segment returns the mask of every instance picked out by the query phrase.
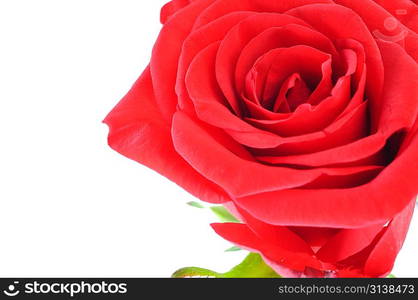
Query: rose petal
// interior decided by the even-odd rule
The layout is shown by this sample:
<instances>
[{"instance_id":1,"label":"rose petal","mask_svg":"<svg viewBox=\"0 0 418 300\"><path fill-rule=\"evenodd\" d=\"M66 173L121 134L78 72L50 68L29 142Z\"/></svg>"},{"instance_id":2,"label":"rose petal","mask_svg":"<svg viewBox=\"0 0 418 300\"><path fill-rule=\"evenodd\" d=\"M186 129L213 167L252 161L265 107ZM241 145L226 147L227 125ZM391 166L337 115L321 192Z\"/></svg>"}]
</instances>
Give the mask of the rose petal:
<instances>
[{"instance_id":1,"label":"rose petal","mask_svg":"<svg viewBox=\"0 0 418 300\"><path fill-rule=\"evenodd\" d=\"M281 26L289 24L297 24L304 25L304 22L294 17L281 14L260 13L248 18L230 30L223 40L218 52L216 62L216 77L220 88L236 114L241 116L241 109L234 83L235 65L244 46L255 36L266 29L275 26Z\"/></svg>"},{"instance_id":2,"label":"rose petal","mask_svg":"<svg viewBox=\"0 0 418 300\"><path fill-rule=\"evenodd\" d=\"M311 111L311 105L301 105L295 112L291 113L289 107L288 113L278 113L267 109L261 106L260 103L251 102L251 99L246 98L245 95L242 95L242 99L249 113L254 119L271 120L280 120L287 119L291 117L296 118L296 115L298 115L298 110L307 111ZM319 101L319 99L323 100L331 91L332 86L331 75L332 75L331 62L329 59L328 61L324 62L321 67L322 71L322 79L321 81L315 90L310 96L308 101L309 103ZM282 97L284 98L295 76L299 76L296 74L292 74L288 79L288 81L284 83L275 102L279 105L283 104L287 106L287 104ZM253 98L257 98L257 96L253 94ZM277 107L274 107L274 110L277 111ZM253 89L256 87L254 85Z\"/></svg>"},{"instance_id":3,"label":"rose petal","mask_svg":"<svg viewBox=\"0 0 418 300\"><path fill-rule=\"evenodd\" d=\"M319 261L314 258L310 253L299 251L289 251L280 247L278 244L271 244L267 241L259 238L253 231L249 229L247 225L235 223L216 223L211 225L217 234L240 247L256 253L260 253L269 260L293 270L303 272L306 267L310 267L320 269L321 265ZM282 236L281 238L282 244L286 244L291 247L292 240Z\"/></svg>"},{"instance_id":4,"label":"rose petal","mask_svg":"<svg viewBox=\"0 0 418 300\"><path fill-rule=\"evenodd\" d=\"M418 115L418 105L416 105L416 100L418 96L418 64L409 56L405 52L400 46L394 43L382 41L377 41L383 58L385 69L385 84L383 93L383 97L380 101L378 114L380 111L379 130L386 131L390 131L394 128L402 129L403 128L411 128L415 122Z\"/></svg>"},{"instance_id":5,"label":"rose petal","mask_svg":"<svg viewBox=\"0 0 418 300\"><path fill-rule=\"evenodd\" d=\"M363 45L366 55L366 63L368 68L367 77L367 85L366 90L371 106L371 111L379 110L380 104L380 97L383 87L384 73L383 65L380 52L378 48L375 40L361 18L351 9L338 5L316 4L299 7L288 11L287 14L298 17L313 26L317 31L321 32L332 40L345 39L351 39L359 41ZM377 120L371 119L372 128L376 127Z\"/></svg>"},{"instance_id":6,"label":"rose petal","mask_svg":"<svg viewBox=\"0 0 418 300\"><path fill-rule=\"evenodd\" d=\"M270 224L265 223L258 220L253 217L245 211L237 208L238 212L242 217L245 224L257 235L263 240L271 244L274 244L286 250L294 252L303 252L312 255L314 254L311 248L299 235L295 234L295 232L284 226L274 226Z\"/></svg>"},{"instance_id":7,"label":"rose petal","mask_svg":"<svg viewBox=\"0 0 418 300\"><path fill-rule=\"evenodd\" d=\"M213 182L227 189L229 194L237 196L271 190L290 188L308 183L322 174L321 169L303 172L286 168L281 168L265 166L255 162L244 160L235 155L226 149L223 145L218 142L196 123L191 120L188 116L181 112L177 112L173 119L173 123L172 134L175 147L178 153L192 166L200 173ZM218 163L222 160L222 164Z\"/></svg>"},{"instance_id":8,"label":"rose petal","mask_svg":"<svg viewBox=\"0 0 418 300\"><path fill-rule=\"evenodd\" d=\"M188 86L188 92L194 103L198 117L211 125L222 128L228 132L239 143L258 148L274 148L281 144L281 149L276 150L285 153L288 151L295 151L295 153L307 152L307 144L311 147L312 151L317 151L349 142L360 137L364 134L364 125L367 123L361 120L365 117L365 104L358 107L331 126L324 131L302 136L287 138L280 137L271 133L254 128L230 112L223 103L222 95L219 91L212 73L210 71L213 66L213 60L217 50L216 43L200 53L196 56L189 69L186 81L186 86Z\"/></svg>"},{"instance_id":9,"label":"rose petal","mask_svg":"<svg viewBox=\"0 0 418 300\"><path fill-rule=\"evenodd\" d=\"M312 153L348 144L364 137L368 134L367 114L368 102L364 102L341 118L322 130L317 132L283 138L282 139L277 147L269 149L259 149L256 151L259 156L267 155L271 155L275 156L297 154Z\"/></svg>"},{"instance_id":10,"label":"rose petal","mask_svg":"<svg viewBox=\"0 0 418 300\"><path fill-rule=\"evenodd\" d=\"M229 200L228 195L218 186L203 177L187 164L178 154L174 149L171 138L169 125L164 120L156 105L152 85L149 68L147 68L135 84L131 90L115 108L111 111L104 121L109 126L110 130L108 140L109 144L112 148L128 158L135 160L153 169L180 185L189 192L199 198L205 201L215 203L221 203Z\"/></svg>"},{"instance_id":11,"label":"rose petal","mask_svg":"<svg viewBox=\"0 0 418 300\"><path fill-rule=\"evenodd\" d=\"M366 183L376 177L383 168L382 166L369 166L365 166L353 167L347 167L335 169L339 171L335 173L331 172L332 169L312 182L305 185L299 188L307 189L340 188L348 188L358 186Z\"/></svg>"},{"instance_id":12,"label":"rose petal","mask_svg":"<svg viewBox=\"0 0 418 300\"><path fill-rule=\"evenodd\" d=\"M176 13L163 27L160 33L153 50L150 66L154 89L156 103L165 119L170 122L173 114L176 110L177 104L177 97L175 93L175 86L178 62L184 40L188 36L197 17L213 0L201 0L192 2L192 3Z\"/></svg>"},{"instance_id":13,"label":"rose petal","mask_svg":"<svg viewBox=\"0 0 418 300\"><path fill-rule=\"evenodd\" d=\"M280 88L286 79L294 73L298 73L310 87L316 86L319 82L322 76L322 64L331 59L330 55L311 47L303 45L299 45L286 48L279 48L273 49L267 52L259 58L258 58L250 72L256 74L253 78L257 81L255 87L257 90L261 104L267 105L265 102L273 104L272 102L276 97Z\"/></svg>"},{"instance_id":14,"label":"rose petal","mask_svg":"<svg viewBox=\"0 0 418 300\"><path fill-rule=\"evenodd\" d=\"M388 226L385 232L376 245L370 254L370 255L365 264L364 271L367 275L375 277L376 276L386 276L392 269L395 259L403 244L406 237L416 202L415 196L404 209L397 215L393 219Z\"/></svg>"},{"instance_id":15,"label":"rose petal","mask_svg":"<svg viewBox=\"0 0 418 300\"><path fill-rule=\"evenodd\" d=\"M192 108L191 101L187 93L187 90L185 86L185 77L190 64L195 56L202 50L214 42L221 40L230 29L232 27L250 15L250 12L235 12L222 17L206 25L191 33L184 43L179 61L176 85L176 93L178 96L178 104L181 109L190 113L192 113Z\"/></svg>"},{"instance_id":16,"label":"rose petal","mask_svg":"<svg viewBox=\"0 0 418 300\"><path fill-rule=\"evenodd\" d=\"M263 221L277 225L289 225L354 228L390 220L393 215L401 211L416 194L418 163L410 164L418 161L418 140L416 132L409 139L409 145L372 181L362 186L349 189L327 189L303 191L298 189L257 195L235 200L236 204ZM415 62L407 55L403 51L401 47L392 43L378 42L384 58L387 80L381 102L385 107L381 119L382 125L379 133L363 140L352 144L349 149L361 152L366 151L369 147L359 148L367 142L376 150L386 139L388 134L392 134L398 130L411 127L417 116L416 107L413 103L409 104L406 100L414 101L418 94L418 86L416 82L418 68ZM337 159L331 155L333 151L324 152L316 158L325 159L325 153ZM399 78L396 74L408 74L408 77ZM345 147L341 147L338 152L335 148L335 153L341 154ZM364 195L368 196L368 201L363 200Z\"/></svg>"},{"instance_id":17,"label":"rose petal","mask_svg":"<svg viewBox=\"0 0 418 300\"><path fill-rule=\"evenodd\" d=\"M372 181L364 185L348 189L336 189L304 190L294 189L260 194L233 200L236 205L246 210L255 217L268 223L275 225L309 226L342 228L357 228L380 223L384 223L392 218L392 216L404 209L411 199L416 196L416 187L418 183L418 177L416 173L418 169L418 138L416 134L409 145L403 152ZM366 194L367 201L363 200Z\"/></svg>"},{"instance_id":18,"label":"rose petal","mask_svg":"<svg viewBox=\"0 0 418 300\"><path fill-rule=\"evenodd\" d=\"M271 164L276 164L300 166L308 167L354 165L360 162L371 164L375 163L374 160L368 161L369 158L373 158L375 154L382 150L386 143L387 137L380 133L378 133L364 138L345 145L334 148L312 153L296 155L278 156L255 156L259 160Z\"/></svg>"},{"instance_id":19,"label":"rose petal","mask_svg":"<svg viewBox=\"0 0 418 300\"><path fill-rule=\"evenodd\" d=\"M330 0L303 0L281 1L252 0L218 0L210 6L201 14L196 22L195 29L196 29L222 16L234 11L243 11L266 12L282 13L292 8L314 3L335 3Z\"/></svg>"},{"instance_id":20,"label":"rose petal","mask_svg":"<svg viewBox=\"0 0 418 300\"><path fill-rule=\"evenodd\" d=\"M185 7L195 0L172 0L164 5L161 10L160 15L160 20L162 24L166 23L169 18L173 15L179 10Z\"/></svg>"},{"instance_id":21,"label":"rose petal","mask_svg":"<svg viewBox=\"0 0 418 300\"><path fill-rule=\"evenodd\" d=\"M173 123L172 134L175 148L180 155L196 170L211 181L219 185L223 188L231 195L235 197L242 197L246 195L257 194L265 192L293 188L304 185L318 178L323 175L340 176L361 172L370 167L337 168L321 168L301 171L296 169L268 166L241 158L225 148L223 144L218 141L215 136L216 132L211 132L209 128L203 128L188 116L181 112L177 112L173 119ZM218 164L220 160L223 164Z\"/></svg>"},{"instance_id":22,"label":"rose petal","mask_svg":"<svg viewBox=\"0 0 418 300\"><path fill-rule=\"evenodd\" d=\"M308 243L315 253L316 251L326 243L341 230L333 228L304 227L287 227L301 237L306 243Z\"/></svg>"},{"instance_id":23,"label":"rose petal","mask_svg":"<svg viewBox=\"0 0 418 300\"><path fill-rule=\"evenodd\" d=\"M248 43L242 50L236 65L235 78L235 83L238 93L242 90L245 77L258 58L273 49L278 48L290 47L297 45L306 45L332 55L337 61L338 57L337 51L330 40L320 33L313 30L307 27L296 24L291 24L278 27L269 28L259 34L250 41Z\"/></svg>"},{"instance_id":24,"label":"rose petal","mask_svg":"<svg viewBox=\"0 0 418 300\"><path fill-rule=\"evenodd\" d=\"M332 91L332 95L321 102L317 106L313 107L309 104L299 106L294 113L290 114L288 118L276 120L266 120L251 118L245 118L253 125L265 130L269 130L282 136L293 136L311 133L322 129L329 125L346 107L350 99L350 75L347 75L339 80L336 86ZM284 97L287 91L280 91L279 96ZM275 101L279 101L275 103L280 103L280 99Z\"/></svg>"},{"instance_id":25,"label":"rose petal","mask_svg":"<svg viewBox=\"0 0 418 300\"><path fill-rule=\"evenodd\" d=\"M372 0L384 8L397 19L401 21L404 25L408 27L412 30L417 33L418 31L418 6L409 0Z\"/></svg>"},{"instance_id":26,"label":"rose petal","mask_svg":"<svg viewBox=\"0 0 418 300\"><path fill-rule=\"evenodd\" d=\"M324 261L334 263L345 259L364 249L365 248L370 245L379 232L383 230L383 224L378 224L363 228L353 229L342 229L325 244L316 254L318 258Z\"/></svg>"},{"instance_id":27,"label":"rose petal","mask_svg":"<svg viewBox=\"0 0 418 300\"><path fill-rule=\"evenodd\" d=\"M282 147L286 149L297 149L294 151L307 151L301 148L305 143L309 143L312 147L318 151L322 148L334 147L341 143L349 143L353 139L361 136L364 129L360 126L349 126L360 122L362 114L360 109L354 110L352 115L347 115L337 123L333 125L324 132L320 132L306 136L300 136L292 138L283 138L267 132L254 128L231 113L222 102L222 97L217 89L216 85L210 71L212 67L214 53L216 52L216 46L206 52L202 51L200 55L196 56L189 69L186 85L194 86L197 88L189 88L189 94L193 100L199 118L210 124L224 129L236 140L240 143L253 147L262 148L272 148L282 144L290 144ZM340 129L345 129L345 134L341 133Z\"/></svg>"},{"instance_id":28,"label":"rose petal","mask_svg":"<svg viewBox=\"0 0 418 300\"><path fill-rule=\"evenodd\" d=\"M418 62L418 36L415 31L410 30L379 5L371 0L366 0L361 2L348 0L336 0L336 2L354 10L364 21L376 38L380 40L398 43L399 45L404 46L408 53ZM411 19L413 26L416 30L418 20L417 15L418 10L416 6L414 8L410 8L410 11L406 10L405 18L409 18L409 16L415 16L415 19ZM395 11L398 10L404 13L403 6L398 6ZM397 16L403 16L398 14Z\"/></svg>"},{"instance_id":29,"label":"rose petal","mask_svg":"<svg viewBox=\"0 0 418 300\"><path fill-rule=\"evenodd\" d=\"M304 104L309 98L311 92L309 88L304 80L299 73L294 73L288 77L280 89L279 93L277 97L273 106L273 111L277 112L281 112L287 114L291 114ZM322 65L326 63L325 61Z\"/></svg>"},{"instance_id":30,"label":"rose petal","mask_svg":"<svg viewBox=\"0 0 418 300\"><path fill-rule=\"evenodd\" d=\"M257 144L258 146L267 148L272 147L280 143L280 137L274 134L255 128L235 115L227 108L227 104L225 99L217 84L216 79L212 71L215 63L215 59L219 44L219 42L216 42L202 51L196 56L191 64L186 77L186 85L189 94L194 104L196 111L198 117L207 123L225 130L236 140L241 144L247 142Z\"/></svg>"}]
</instances>

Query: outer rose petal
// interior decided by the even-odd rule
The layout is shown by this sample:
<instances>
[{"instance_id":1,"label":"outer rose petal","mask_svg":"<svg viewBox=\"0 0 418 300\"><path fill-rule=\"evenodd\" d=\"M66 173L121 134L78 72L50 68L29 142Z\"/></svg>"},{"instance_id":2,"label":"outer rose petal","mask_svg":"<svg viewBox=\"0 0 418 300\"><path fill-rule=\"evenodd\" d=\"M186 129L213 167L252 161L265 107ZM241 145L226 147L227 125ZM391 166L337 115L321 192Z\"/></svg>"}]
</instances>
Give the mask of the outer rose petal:
<instances>
[{"instance_id":1,"label":"outer rose petal","mask_svg":"<svg viewBox=\"0 0 418 300\"><path fill-rule=\"evenodd\" d=\"M371 0L356 1L348 0L335 0L336 2L352 9L361 17L375 37L381 40L386 41L395 42L403 46L409 54L418 62L418 35L412 30L410 30L401 23L396 21L391 14L390 14L381 7ZM416 5L415 8L415 12L411 9L406 11L406 17L415 16L415 20L411 20L413 25L414 24L416 28L418 24L418 19ZM399 7L396 10L403 8ZM391 24L395 21L394 25ZM394 2L396 1L390 0Z\"/></svg>"},{"instance_id":2,"label":"outer rose petal","mask_svg":"<svg viewBox=\"0 0 418 300\"><path fill-rule=\"evenodd\" d=\"M235 12L222 17L192 32L185 41L182 47L181 55L179 61L176 83L176 93L178 96L178 105L181 110L193 114L193 107L185 86L185 78L190 64L198 53L211 44L222 39L231 28L244 19L249 16L250 12Z\"/></svg>"},{"instance_id":3,"label":"outer rose petal","mask_svg":"<svg viewBox=\"0 0 418 300\"><path fill-rule=\"evenodd\" d=\"M308 267L319 269L321 268L321 263L310 253L301 249L298 251L290 251L283 248L277 244L271 243L271 241L262 239L257 235L245 224L231 223L217 223L215 224L211 224L214 230L225 239L241 247L250 251L260 253L269 260L293 270L303 272L307 266ZM285 237L284 235L282 241L284 244L293 242L291 236ZM286 245L291 248L292 248L292 245ZM288 232L290 235L292 234L289 230Z\"/></svg>"},{"instance_id":4,"label":"outer rose petal","mask_svg":"<svg viewBox=\"0 0 418 300\"><path fill-rule=\"evenodd\" d=\"M416 121L418 114L418 107L417 103L418 91L418 64L409 56L405 52L403 48L397 44L383 41L378 41L378 45L383 57L385 69L385 84L381 101L378 113L380 113L380 119L379 130L387 131L394 127L399 129L406 128L411 128Z\"/></svg>"},{"instance_id":5,"label":"outer rose petal","mask_svg":"<svg viewBox=\"0 0 418 300\"><path fill-rule=\"evenodd\" d=\"M234 11L247 11L264 12L283 13L292 8L315 3L327 3L331 4L334 2L331 0L295 0L287 1L258 0L217 0L202 13L196 21L195 28L198 28L203 25L214 20L215 19Z\"/></svg>"},{"instance_id":6,"label":"outer rose petal","mask_svg":"<svg viewBox=\"0 0 418 300\"><path fill-rule=\"evenodd\" d=\"M325 244L317 253L317 257L324 261L330 262L334 263L342 260L362 250L371 244L373 240L379 232L383 230L383 224L378 224L363 228L353 229L342 229Z\"/></svg>"},{"instance_id":7,"label":"outer rose petal","mask_svg":"<svg viewBox=\"0 0 418 300\"><path fill-rule=\"evenodd\" d=\"M406 26L417 33L418 33L418 6L410 0L372 0L384 8L393 15L393 16L399 20Z\"/></svg>"},{"instance_id":8,"label":"outer rose petal","mask_svg":"<svg viewBox=\"0 0 418 300\"><path fill-rule=\"evenodd\" d=\"M245 160L237 156L228 150L204 129L182 112L177 112L173 119L172 135L176 150L183 157L200 173L209 179L227 190L229 194L237 196L249 194L262 191L290 188L302 185L308 183L322 175L321 169L304 172L287 168L279 168L266 166L255 162Z\"/></svg>"},{"instance_id":9,"label":"outer rose petal","mask_svg":"<svg viewBox=\"0 0 418 300\"><path fill-rule=\"evenodd\" d=\"M215 0L200 0L194 2L178 12L165 24L160 33L153 50L150 66L154 89L156 103L164 118L170 123L172 116L176 110L177 104L177 97L175 93L175 87L177 72L177 67L183 43L187 36L189 35L195 20L200 13Z\"/></svg>"},{"instance_id":10,"label":"outer rose petal","mask_svg":"<svg viewBox=\"0 0 418 300\"><path fill-rule=\"evenodd\" d=\"M321 168L301 171L289 168L267 166L241 158L229 150L221 143L216 139L219 139L219 134L209 129L204 128L185 114L181 112L177 112L173 119L173 123L172 134L175 148L182 157L201 174L213 182L225 189L231 196L240 197L267 192L271 192L279 190L290 189L302 186L312 182L322 176L321 181L324 177L331 176L342 176L343 181L345 176L349 176L356 173L362 173L366 171L374 171L374 167L334 168ZM310 206L305 205L305 210ZM221 160L222 164L218 164Z\"/></svg>"},{"instance_id":11,"label":"outer rose petal","mask_svg":"<svg viewBox=\"0 0 418 300\"><path fill-rule=\"evenodd\" d=\"M306 154L283 156L264 156L256 157L260 160L272 164L297 165L315 167L333 165L350 165L357 164L372 157L377 153L385 146L388 136L384 136L380 133L355 141L352 143L334 148L314 153Z\"/></svg>"},{"instance_id":12,"label":"outer rose petal","mask_svg":"<svg viewBox=\"0 0 418 300\"><path fill-rule=\"evenodd\" d=\"M371 182L361 186L349 189L337 189L303 190L296 189L267 193L241 198L234 201L236 205L246 210L255 217L268 223L278 225L312 226L327 227L358 228L390 220L393 215L401 211L409 203L410 199L416 196L416 187L418 183L418 177L416 173L418 166L418 138L416 134L410 145L402 153ZM363 201L366 194L368 201Z\"/></svg>"},{"instance_id":13,"label":"outer rose petal","mask_svg":"<svg viewBox=\"0 0 418 300\"><path fill-rule=\"evenodd\" d=\"M365 265L364 272L369 276L386 276L391 270L397 255L401 248L406 237L416 202L415 197L400 213L396 215L388 226L385 232L372 251Z\"/></svg>"},{"instance_id":14,"label":"outer rose petal","mask_svg":"<svg viewBox=\"0 0 418 300\"><path fill-rule=\"evenodd\" d=\"M229 198L221 188L206 179L198 173L180 157L174 149L171 138L169 125L164 121L156 106L150 74L149 68L147 68L135 84L131 90L109 114L104 121L110 128L108 140L110 146L123 155L155 170L181 186L189 192L199 198L205 201L215 203L221 203L229 200Z\"/></svg>"},{"instance_id":15,"label":"outer rose petal","mask_svg":"<svg viewBox=\"0 0 418 300\"><path fill-rule=\"evenodd\" d=\"M169 18L173 15L179 10L185 7L190 4L193 0L172 0L164 5L161 10L160 16L160 20L162 24L166 23Z\"/></svg>"}]
</instances>

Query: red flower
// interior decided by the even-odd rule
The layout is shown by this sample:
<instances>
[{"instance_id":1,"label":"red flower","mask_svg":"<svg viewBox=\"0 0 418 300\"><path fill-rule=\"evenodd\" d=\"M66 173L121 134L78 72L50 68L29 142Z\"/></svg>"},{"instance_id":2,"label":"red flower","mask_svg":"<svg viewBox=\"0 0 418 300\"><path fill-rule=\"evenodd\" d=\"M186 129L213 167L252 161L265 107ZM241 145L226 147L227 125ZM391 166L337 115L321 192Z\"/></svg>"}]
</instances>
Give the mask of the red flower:
<instances>
[{"instance_id":1,"label":"red flower","mask_svg":"<svg viewBox=\"0 0 418 300\"><path fill-rule=\"evenodd\" d=\"M214 229L222 236L240 246L261 254L270 265L281 274L295 276L385 276L390 270L406 236L418 189L418 34L418 7L410 0L282 0L173 0L162 9L161 18L164 25L154 48L150 64L128 94L104 120L110 126L109 143L115 150L161 173L204 201L224 204L242 219L242 224L213 224Z\"/></svg>"}]
</instances>

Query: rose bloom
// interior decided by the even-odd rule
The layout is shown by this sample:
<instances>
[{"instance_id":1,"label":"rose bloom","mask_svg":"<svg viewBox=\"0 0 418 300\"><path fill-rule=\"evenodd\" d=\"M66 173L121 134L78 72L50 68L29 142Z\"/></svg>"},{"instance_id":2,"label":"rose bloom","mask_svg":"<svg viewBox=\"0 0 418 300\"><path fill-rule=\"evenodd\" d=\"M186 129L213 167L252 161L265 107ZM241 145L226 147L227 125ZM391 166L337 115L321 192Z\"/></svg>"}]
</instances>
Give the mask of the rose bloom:
<instances>
[{"instance_id":1,"label":"rose bloom","mask_svg":"<svg viewBox=\"0 0 418 300\"><path fill-rule=\"evenodd\" d=\"M405 0L175 0L165 5L160 13L163 27L153 50L151 62L130 91L105 119L110 128L109 144L116 151L157 171L202 200L223 205L240 219L241 223L211 224L218 234L240 247L260 254L271 267L281 275L299 277L383 277L389 273L406 236L418 191L418 7L414 1Z\"/></svg>"}]
</instances>

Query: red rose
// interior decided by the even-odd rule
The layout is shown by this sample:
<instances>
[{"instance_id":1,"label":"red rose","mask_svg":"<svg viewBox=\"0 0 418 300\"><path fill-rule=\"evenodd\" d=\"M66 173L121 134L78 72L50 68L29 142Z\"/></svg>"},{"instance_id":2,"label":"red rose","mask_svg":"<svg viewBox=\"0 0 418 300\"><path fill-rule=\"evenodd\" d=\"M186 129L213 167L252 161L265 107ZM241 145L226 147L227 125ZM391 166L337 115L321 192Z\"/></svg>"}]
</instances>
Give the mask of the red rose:
<instances>
[{"instance_id":1,"label":"red rose","mask_svg":"<svg viewBox=\"0 0 418 300\"><path fill-rule=\"evenodd\" d=\"M212 224L217 233L239 246L261 254L270 265L281 274L291 276L385 276L390 270L406 236L418 189L418 34L418 9L414 1L404 0L173 0L162 9L161 19L164 25L154 48L150 65L125 97L104 120L110 126L109 143L113 149L161 173L204 201L223 204L242 220L242 224L234 223Z\"/></svg>"}]
</instances>

